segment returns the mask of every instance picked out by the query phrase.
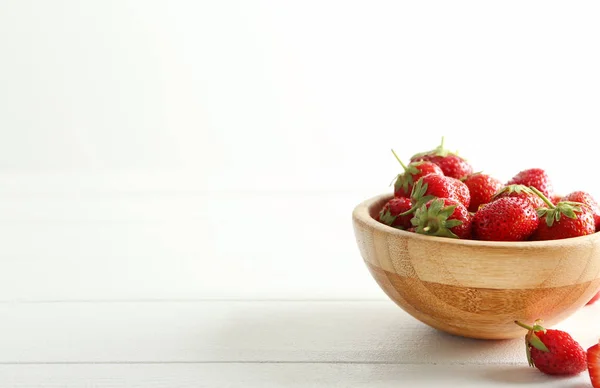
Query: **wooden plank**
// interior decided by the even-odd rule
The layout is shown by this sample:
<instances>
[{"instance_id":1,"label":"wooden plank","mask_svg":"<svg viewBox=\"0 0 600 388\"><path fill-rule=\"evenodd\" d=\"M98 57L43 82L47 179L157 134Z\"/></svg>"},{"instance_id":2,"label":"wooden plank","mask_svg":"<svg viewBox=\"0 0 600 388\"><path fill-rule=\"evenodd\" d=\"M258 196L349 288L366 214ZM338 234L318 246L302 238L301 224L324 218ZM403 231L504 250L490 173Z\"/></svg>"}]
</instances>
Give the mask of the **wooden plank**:
<instances>
[{"instance_id":1,"label":"wooden plank","mask_svg":"<svg viewBox=\"0 0 600 388\"><path fill-rule=\"evenodd\" d=\"M0 300L139 299L233 298L238 299L275 298L384 299L384 295L368 273L356 246L350 220L351 209L361 198L355 194L325 193L230 193L226 194L97 197L91 196L56 198L6 198L0 201L0 233L3 237L0 247Z\"/></svg>"},{"instance_id":2,"label":"wooden plank","mask_svg":"<svg viewBox=\"0 0 600 388\"><path fill-rule=\"evenodd\" d=\"M498 341L471 340L440 333L416 321L390 302L220 302L29 303L0 304L0 319L3 329L0 333L0 363L89 362L290 362L415 363L446 365L453 364L505 364L526 363L522 340ZM570 330L583 346L589 346L598 340L598 330L592 324L600 306L593 306L580 312L560 326Z\"/></svg>"},{"instance_id":3,"label":"wooden plank","mask_svg":"<svg viewBox=\"0 0 600 388\"><path fill-rule=\"evenodd\" d=\"M34 388L73 388L78 387L113 388L153 387L158 388L226 387L262 388L279 387L366 387L380 388L453 386L462 387L484 387L495 388L525 385L529 388L590 387L589 378L586 372L574 377L566 378L549 377L524 365L420 365L402 364L398 365L380 364L287 364L283 363L235 364L205 364L105 365L0 365L0 385L4 387Z\"/></svg>"}]
</instances>

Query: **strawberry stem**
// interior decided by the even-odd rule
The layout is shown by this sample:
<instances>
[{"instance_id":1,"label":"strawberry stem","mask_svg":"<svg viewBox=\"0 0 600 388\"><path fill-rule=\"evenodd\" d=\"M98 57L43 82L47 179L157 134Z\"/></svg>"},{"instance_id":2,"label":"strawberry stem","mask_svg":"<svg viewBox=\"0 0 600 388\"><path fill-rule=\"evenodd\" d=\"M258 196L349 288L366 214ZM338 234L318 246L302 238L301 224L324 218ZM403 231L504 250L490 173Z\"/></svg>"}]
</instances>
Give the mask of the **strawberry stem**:
<instances>
[{"instance_id":1,"label":"strawberry stem","mask_svg":"<svg viewBox=\"0 0 600 388\"><path fill-rule=\"evenodd\" d=\"M530 189L544 201L547 206L551 209L555 209L556 207L547 197L536 188L533 186L529 186Z\"/></svg>"},{"instance_id":2,"label":"strawberry stem","mask_svg":"<svg viewBox=\"0 0 600 388\"><path fill-rule=\"evenodd\" d=\"M391 151L397 160L401 165L403 167L404 171L407 171L407 166L406 166L395 152L392 148Z\"/></svg>"},{"instance_id":3,"label":"strawberry stem","mask_svg":"<svg viewBox=\"0 0 600 388\"><path fill-rule=\"evenodd\" d=\"M398 218L399 217L405 216L411 214L416 211L416 210L419 206L419 204L416 204L416 205L412 207L408 210L402 213L398 214Z\"/></svg>"},{"instance_id":4,"label":"strawberry stem","mask_svg":"<svg viewBox=\"0 0 600 388\"><path fill-rule=\"evenodd\" d=\"M533 330L533 327L532 327L520 322L520 321L515 320L514 323L523 328L529 331Z\"/></svg>"}]
</instances>

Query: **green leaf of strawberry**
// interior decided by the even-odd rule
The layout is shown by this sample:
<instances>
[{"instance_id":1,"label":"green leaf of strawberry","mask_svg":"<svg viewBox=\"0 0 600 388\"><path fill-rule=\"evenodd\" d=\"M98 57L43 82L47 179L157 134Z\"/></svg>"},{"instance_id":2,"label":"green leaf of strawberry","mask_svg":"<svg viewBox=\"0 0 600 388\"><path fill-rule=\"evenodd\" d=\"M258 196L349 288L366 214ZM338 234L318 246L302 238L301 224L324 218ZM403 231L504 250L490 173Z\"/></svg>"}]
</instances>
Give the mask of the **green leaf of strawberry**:
<instances>
[{"instance_id":1,"label":"green leaf of strawberry","mask_svg":"<svg viewBox=\"0 0 600 388\"><path fill-rule=\"evenodd\" d=\"M541 208L537 209L538 216L545 219L547 227L552 227L555 221L557 222L561 220L562 215L575 220L577 217L576 213L581 213L583 204L582 203L567 201L559 202L555 205L542 193L536 188L530 185L530 190L541 198L547 206L547 208Z\"/></svg>"},{"instance_id":2,"label":"green leaf of strawberry","mask_svg":"<svg viewBox=\"0 0 600 388\"><path fill-rule=\"evenodd\" d=\"M515 193L516 194L522 194L524 193L534 195L535 193L527 186L519 184L513 184L505 186L495 193L492 199L497 199L500 195L505 194L507 195Z\"/></svg>"},{"instance_id":3,"label":"green leaf of strawberry","mask_svg":"<svg viewBox=\"0 0 600 388\"><path fill-rule=\"evenodd\" d=\"M421 179L415 183L412 190L411 195L411 199L415 205L414 204L415 209L419 207L430 200L436 198L431 195L424 195L427 191L428 187L428 183L424 183Z\"/></svg>"},{"instance_id":4,"label":"green leaf of strawberry","mask_svg":"<svg viewBox=\"0 0 600 388\"><path fill-rule=\"evenodd\" d=\"M379 215L379 221L383 223L390 226L394 223L398 216L393 216L390 210L388 209L387 209Z\"/></svg>"},{"instance_id":5,"label":"green leaf of strawberry","mask_svg":"<svg viewBox=\"0 0 600 388\"><path fill-rule=\"evenodd\" d=\"M442 237L459 238L456 234L449 229L463 224L463 221L456 219L448 219L454 212L457 205L453 205L445 206L445 200L438 198L439 199L434 199L418 208L411 222L416 228L416 232L429 235Z\"/></svg>"},{"instance_id":6,"label":"green leaf of strawberry","mask_svg":"<svg viewBox=\"0 0 600 388\"><path fill-rule=\"evenodd\" d=\"M456 152L452 152L447 149L445 149L444 144L445 140L443 136L442 136L440 145L438 146L432 150L420 153L418 153L412 156L411 159L415 159L424 156L429 155L433 155L443 157L445 157L449 155L457 155L457 153Z\"/></svg>"}]
</instances>

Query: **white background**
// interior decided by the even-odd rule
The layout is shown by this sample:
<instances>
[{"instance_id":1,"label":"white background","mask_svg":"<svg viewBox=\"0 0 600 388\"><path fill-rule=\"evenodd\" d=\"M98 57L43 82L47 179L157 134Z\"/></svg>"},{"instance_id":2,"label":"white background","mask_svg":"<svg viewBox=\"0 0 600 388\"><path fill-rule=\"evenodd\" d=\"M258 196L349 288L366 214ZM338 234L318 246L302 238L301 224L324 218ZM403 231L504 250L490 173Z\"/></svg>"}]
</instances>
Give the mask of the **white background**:
<instances>
[{"instance_id":1,"label":"white background","mask_svg":"<svg viewBox=\"0 0 600 388\"><path fill-rule=\"evenodd\" d=\"M600 194L594 173L598 146L590 137L600 125L600 96L599 5L594 2L490 2L468 1L420 2L376 1L5 1L0 3L0 298L7 300L120 299L143 298L382 298L364 268L354 243L350 221L351 208L361 200L387 190L399 167L388 150L393 147L404 157L435 146L442 135L479 169L505 180L523 168L545 167L562 193L581 188Z\"/></svg>"}]
</instances>

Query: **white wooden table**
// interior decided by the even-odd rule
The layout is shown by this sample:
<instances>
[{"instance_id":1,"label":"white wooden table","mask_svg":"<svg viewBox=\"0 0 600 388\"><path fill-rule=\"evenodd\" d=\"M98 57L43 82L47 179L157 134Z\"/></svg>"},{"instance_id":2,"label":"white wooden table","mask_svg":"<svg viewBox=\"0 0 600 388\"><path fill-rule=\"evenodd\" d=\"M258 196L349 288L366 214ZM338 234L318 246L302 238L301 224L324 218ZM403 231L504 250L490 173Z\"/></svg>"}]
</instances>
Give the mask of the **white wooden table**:
<instances>
[{"instance_id":1,"label":"white wooden table","mask_svg":"<svg viewBox=\"0 0 600 388\"><path fill-rule=\"evenodd\" d=\"M73 387L172 387L427 387L431 386L484 387L590 387L586 373L570 379L550 379L526 365L523 341L478 341L442 334L413 319L386 298L369 275L355 245L350 219L350 208L369 193L353 192L313 193L309 192L177 193L155 189L150 196L147 188L118 191L119 181L111 190L92 187L99 177L82 180L55 177L43 185L27 186L32 177L20 180L12 176L12 186L3 190L0 205L0 236L0 387L38 388ZM584 308L562 324L587 348L600 337L596 322L600 305ZM282 226L280 217L294 205L294 222ZM245 214L235 219L235 232L223 219L223 215ZM314 214L327 214L327 222L314 224Z\"/></svg>"},{"instance_id":2,"label":"white wooden table","mask_svg":"<svg viewBox=\"0 0 600 388\"><path fill-rule=\"evenodd\" d=\"M0 305L0 387L186 387L416 387L443 386L478 387L508 387L518 385L530 387L563 387L582 388L590 385L587 374L565 379L550 378L526 366L523 341L477 341L443 334L416 322L389 301L241 301L83 302L6 303ZM592 345L598 334L593 323L599 312L598 306L584 309L560 326L578 333L577 338L585 345Z\"/></svg>"}]
</instances>

